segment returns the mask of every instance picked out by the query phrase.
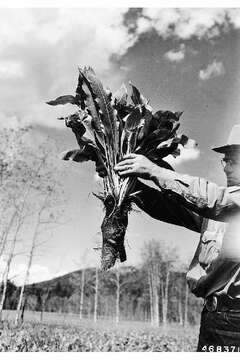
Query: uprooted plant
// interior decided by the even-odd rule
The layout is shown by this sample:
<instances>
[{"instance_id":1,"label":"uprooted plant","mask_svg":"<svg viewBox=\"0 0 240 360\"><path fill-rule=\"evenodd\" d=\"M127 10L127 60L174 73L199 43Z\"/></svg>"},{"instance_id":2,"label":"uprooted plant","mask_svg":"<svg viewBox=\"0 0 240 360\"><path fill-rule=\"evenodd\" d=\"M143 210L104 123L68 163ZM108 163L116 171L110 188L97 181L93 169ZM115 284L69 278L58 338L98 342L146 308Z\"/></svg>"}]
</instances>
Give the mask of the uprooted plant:
<instances>
[{"instance_id":1,"label":"uprooted plant","mask_svg":"<svg viewBox=\"0 0 240 360\"><path fill-rule=\"evenodd\" d=\"M128 223L128 215L137 192L133 190L137 179L135 177L122 179L114 170L115 165L126 155L133 152L144 155L153 162L166 168L172 168L163 158L170 154L177 157L180 153L180 148L188 143L188 138L184 135L177 134L181 112L161 111L153 112L148 100L143 97L135 86L130 83L131 91L131 102L128 102L128 93L125 84L114 94L104 88L102 84L95 74L92 68L79 69L78 85L75 96L69 95L61 96L46 104L53 105L63 105L69 103L78 106L78 111L71 115L59 119L64 120L67 127L71 128L76 137L79 148L75 150L69 150L63 153L62 159L80 162L91 160L96 163L96 170L103 181L103 192L95 195L103 202L105 209L105 215L101 227L103 240L102 244L101 265L102 269L106 270L114 266L117 257L122 262L126 260L126 254L124 244L124 239Z\"/></svg>"}]
</instances>

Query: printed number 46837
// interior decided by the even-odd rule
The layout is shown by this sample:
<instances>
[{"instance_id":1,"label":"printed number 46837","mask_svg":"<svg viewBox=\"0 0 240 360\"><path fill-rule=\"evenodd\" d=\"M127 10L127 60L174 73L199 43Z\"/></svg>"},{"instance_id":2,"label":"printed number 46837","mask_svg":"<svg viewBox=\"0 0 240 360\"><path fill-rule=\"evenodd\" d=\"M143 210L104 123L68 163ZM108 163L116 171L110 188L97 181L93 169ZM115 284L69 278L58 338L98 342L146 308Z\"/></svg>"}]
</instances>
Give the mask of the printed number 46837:
<instances>
[{"instance_id":1,"label":"printed number 46837","mask_svg":"<svg viewBox=\"0 0 240 360\"><path fill-rule=\"evenodd\" d=\"M215 346L216 345L206 345L202 347L201 351L206 352L238 352L240 351L240 347L227 345L223 346L219 345Z\"/></svg>"}]
</instances>

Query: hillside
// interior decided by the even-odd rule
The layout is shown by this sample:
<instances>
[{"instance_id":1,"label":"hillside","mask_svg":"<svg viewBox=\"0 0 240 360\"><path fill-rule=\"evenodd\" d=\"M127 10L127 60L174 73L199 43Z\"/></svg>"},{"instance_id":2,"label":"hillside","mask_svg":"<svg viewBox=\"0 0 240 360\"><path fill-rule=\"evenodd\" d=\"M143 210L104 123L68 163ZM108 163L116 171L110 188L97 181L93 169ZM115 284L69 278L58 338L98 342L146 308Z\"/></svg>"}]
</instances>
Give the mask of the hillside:
<instances>
[{"instance_id":1,"label":"hillside","mask_svg":"<svg viewBox=\"0 0 240 360\"><path fill-rule=\"evenodd\" d=\"M148 272L146 268L136 268L131 266L122 268L118 271L114 270L106 272L97 271L93 268L81 269L52 279L47 281L27 285L25 291L25 302L24 309L34 311L39 311L43 314L44 312L75 313L79 314L81 308L82 317L90 318L95 316L103 318L116 318L118 309L118 316L123 320L136 320L149 321L151 317L151 295L149 289L149 285ZM187 310L187 317L189 322L194 323L198 322L202 301L187 292L187 304L186 301L186 290L185 273L173 271L169 275L167 316L168 321L182 323L186 317L185 313ZM5 309L15 309L17 305L17 301L20 289L9 282L8 290L8 294L5 305ZM161 320L163 316L163 292L164 278L161 279L159 290L159 314ZM82 281L84 282L83 294L81 298ZM96 274L97 276L97 294L96 291Z\"/></svg>"}]
</instances>

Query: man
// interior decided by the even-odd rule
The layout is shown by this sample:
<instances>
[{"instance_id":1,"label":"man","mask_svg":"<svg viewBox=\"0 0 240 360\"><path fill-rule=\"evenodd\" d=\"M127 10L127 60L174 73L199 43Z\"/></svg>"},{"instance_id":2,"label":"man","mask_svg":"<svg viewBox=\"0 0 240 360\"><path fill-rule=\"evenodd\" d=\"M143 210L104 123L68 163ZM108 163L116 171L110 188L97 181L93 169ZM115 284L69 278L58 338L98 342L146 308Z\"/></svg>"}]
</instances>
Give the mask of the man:
<instances>
[{"instance_id":1,"label":"man","mask_svg":"<svg viewBox=\"0 0 240 360\"><path fill-rule=\"evenodd\" d=\"M198 351L240 351L240 125L235 125L232 130L227 145L212 150L225 155L222 161L227 179L227 187L220 187L204 179L181 174L159 167L141 155L131 154L118 164L115 169L122 176L136 176L140 178L151 180L158 186L159 190L151 188L139 181L136 188L140 191L136 203L139 207L151 216L159 220L182 226L201 233L199 244L187 274L188 283L192 292L197 296L205 299L202 314L198 347Z\"/></svg>"}]
</instances>

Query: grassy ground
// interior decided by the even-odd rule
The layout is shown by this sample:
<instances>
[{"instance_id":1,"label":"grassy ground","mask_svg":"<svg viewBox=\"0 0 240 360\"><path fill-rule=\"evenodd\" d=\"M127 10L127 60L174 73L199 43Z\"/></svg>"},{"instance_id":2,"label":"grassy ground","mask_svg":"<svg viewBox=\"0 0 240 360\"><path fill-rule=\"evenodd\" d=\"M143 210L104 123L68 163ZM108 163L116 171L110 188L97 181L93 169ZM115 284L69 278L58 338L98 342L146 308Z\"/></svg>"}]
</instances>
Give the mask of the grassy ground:
<instances>
[{"instance_id":1,"label":"grassy ground","mask_svg":"<svg viewBox=\"0 0 240 360\"><path fill-rule=\"evenodd\" d=\"M96 324L91 320L79 320L76 315L44 314L44 318L42 323L39 322L39 313L26 312L25 322L21 326L15 327L13 323L14 312L5 312L5 321L1 324L0 337L0 351L69 351L88 352L111 351L134 352L165 351L195 351L197 341L198 331L198 327L189 327L185 328L179 325L175 324L157 328L151 327L148 323L136 322L121 322L118 324L108 321L99 320Z\"/></svg>"}]
</instances>

